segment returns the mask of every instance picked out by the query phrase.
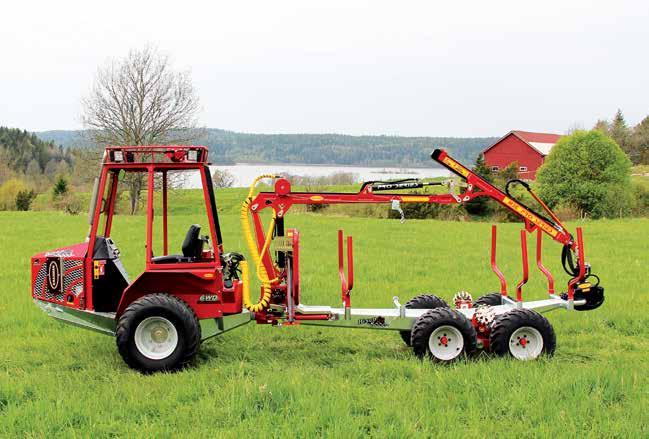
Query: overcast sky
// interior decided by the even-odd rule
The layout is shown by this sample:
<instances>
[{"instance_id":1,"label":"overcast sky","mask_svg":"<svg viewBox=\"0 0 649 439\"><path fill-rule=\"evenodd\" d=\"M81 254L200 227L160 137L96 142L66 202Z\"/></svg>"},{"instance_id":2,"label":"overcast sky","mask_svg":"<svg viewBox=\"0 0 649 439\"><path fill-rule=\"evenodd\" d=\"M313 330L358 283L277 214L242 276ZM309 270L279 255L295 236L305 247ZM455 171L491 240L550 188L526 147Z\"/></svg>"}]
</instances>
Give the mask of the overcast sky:
<instances>
[{"instance_id":1,"label":"overcast sky","mask_svg":"<svg viewBox=\"0 0 649 439\"><path fill-rule=\"evenodd\" d=\"M80 128L80 98L89 90L98 65L150 43L171 56L177 69L190 70L203 107L200 118L204 126L247 132L382 134L435 136L499 136L512 129L563 132L575 126L591 127L598 118L610 118L619 107L633 125L649 113L649 4L645 1L426 1L218 1L107 1L21 1L3 2L0 13L0 125L36 130Z\"/></svg>"}]
</instances>

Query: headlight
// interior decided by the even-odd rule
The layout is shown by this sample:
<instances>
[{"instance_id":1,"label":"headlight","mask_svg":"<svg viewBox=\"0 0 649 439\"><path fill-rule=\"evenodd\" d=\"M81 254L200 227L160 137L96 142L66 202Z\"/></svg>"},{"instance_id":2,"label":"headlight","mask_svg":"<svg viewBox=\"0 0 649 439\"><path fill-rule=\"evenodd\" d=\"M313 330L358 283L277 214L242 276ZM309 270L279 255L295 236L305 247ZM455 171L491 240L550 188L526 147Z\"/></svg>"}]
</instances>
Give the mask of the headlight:
<instances>
[{"instance_id":1,"label":"headlight","mask_svg":"<svg viewBox=\"0 0 649 439\"><path fill-rule=\"evenodd\" d=\"M187 153L187 161L189 161L196 162L198 159L198 150L189 150Z\"/></svg>"},{"instance_id":2,"label":"headlight","mask_svg":"<svg viewBox=\"0 0 649 439\"><path fill-rule=\"evenodd\" d=\"M115 150L117 151L113 151L113 160L116 162L122 162L123 160L123 152L120 150Z\"/></svg>"}]
</instances>

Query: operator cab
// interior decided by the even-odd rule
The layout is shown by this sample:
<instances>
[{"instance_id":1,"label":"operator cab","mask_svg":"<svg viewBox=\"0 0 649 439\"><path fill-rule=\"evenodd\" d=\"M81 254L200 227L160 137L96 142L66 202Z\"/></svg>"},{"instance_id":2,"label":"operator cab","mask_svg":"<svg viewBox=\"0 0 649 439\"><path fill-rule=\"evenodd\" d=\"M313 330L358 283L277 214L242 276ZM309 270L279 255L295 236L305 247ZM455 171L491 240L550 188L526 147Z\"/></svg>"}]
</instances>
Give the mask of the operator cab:
<instances>
[{"instance_id":1,"label":"operator cab","mask_svg":"<svg viewBox=\"0 0 649 439\"><path fill-rule=\"evenodd\" d=\"M220 278L218 283L195 287L206 288L204 292L213 294L222 282L231 287L233 282L227 282L219 273L230 273L224 263L221 233L210 171L207 161L207 147L160 147L107 147L104 157L101 178L96 181L89 212L90 232L87 240L92 249L92 292L86 301L89 309L105 312L116 312L123 297L130 291L135 295L140 289L153 288L165 293L170 287L163 282L160 286L149 284L153 270L161 276L179 270L194 272L203 279L208 280ZM113 231L114 220L120 199L119 192L124 189L124 181L131 178L140 178L142 182L142 205L140 211L146 219L146 241L138 243L144 247L145 271L131 283L114 240ZM118 223L115 227L117 241L126 239ZM203 188L199 192L172 191L187 187ZM174 247L173 242L181 242L179 253L168 250ZM180 215L169 215L171 208L175 209ZM187 222L189 227L183 235ZM129 247L128 252L137 250Z\"/></svg>"}]
</instances>

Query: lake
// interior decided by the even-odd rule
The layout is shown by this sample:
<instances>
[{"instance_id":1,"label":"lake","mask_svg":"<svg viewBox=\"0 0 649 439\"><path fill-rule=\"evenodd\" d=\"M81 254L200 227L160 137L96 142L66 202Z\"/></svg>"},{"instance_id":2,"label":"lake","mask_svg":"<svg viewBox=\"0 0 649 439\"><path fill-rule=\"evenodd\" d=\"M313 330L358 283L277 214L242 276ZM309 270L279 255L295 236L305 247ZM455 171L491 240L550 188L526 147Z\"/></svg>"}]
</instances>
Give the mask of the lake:
<instances>
[{"instance_id":1,"label":"lake","mask_svg":"<svg viewBox=\"0 0 649 439\"><path fill-rule=\"evenodd\" d=\"M232 165L217 165L209 166L213 173L216 168L230 172L235 178L234 187L248 187L258 175L269 173L273 174L301 176L324 177L343 172L353 174L358 182L377 180L389 180L407 178L425 178L446 177L451 174L446 170L441 168L402 168L380 167L370 167L335 165L269 164L259 164L239 163ZM186 181L185 188L201 188L200 175L194 174Z\"/></svg>"}]
</instances>

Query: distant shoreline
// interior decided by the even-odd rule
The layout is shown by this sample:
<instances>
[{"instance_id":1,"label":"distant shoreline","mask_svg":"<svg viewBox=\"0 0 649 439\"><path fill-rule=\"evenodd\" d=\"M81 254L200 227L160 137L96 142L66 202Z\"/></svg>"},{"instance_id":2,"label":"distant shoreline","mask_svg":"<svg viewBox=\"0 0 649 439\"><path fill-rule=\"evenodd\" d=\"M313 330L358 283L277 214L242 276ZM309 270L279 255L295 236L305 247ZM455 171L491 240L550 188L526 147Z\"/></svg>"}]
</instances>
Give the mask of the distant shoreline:
<instances>
[{"instance_id":1,"label":"distant shoreline","mask_svg":"<svg viewBox=\"0 0 649 439\"><path fill-rule=\"evenodd\" d=\"M442 168L441 166L431 160L431 166L392 166L372 165L350 164L326 163L321 164L303 163L270 162L233 162L220 164L218 163L210 162L210 166L280 166L312 167L337 167L350 168L383 169L395 170L414 169L421 169Z\"/></svg>"}]
</instances>

